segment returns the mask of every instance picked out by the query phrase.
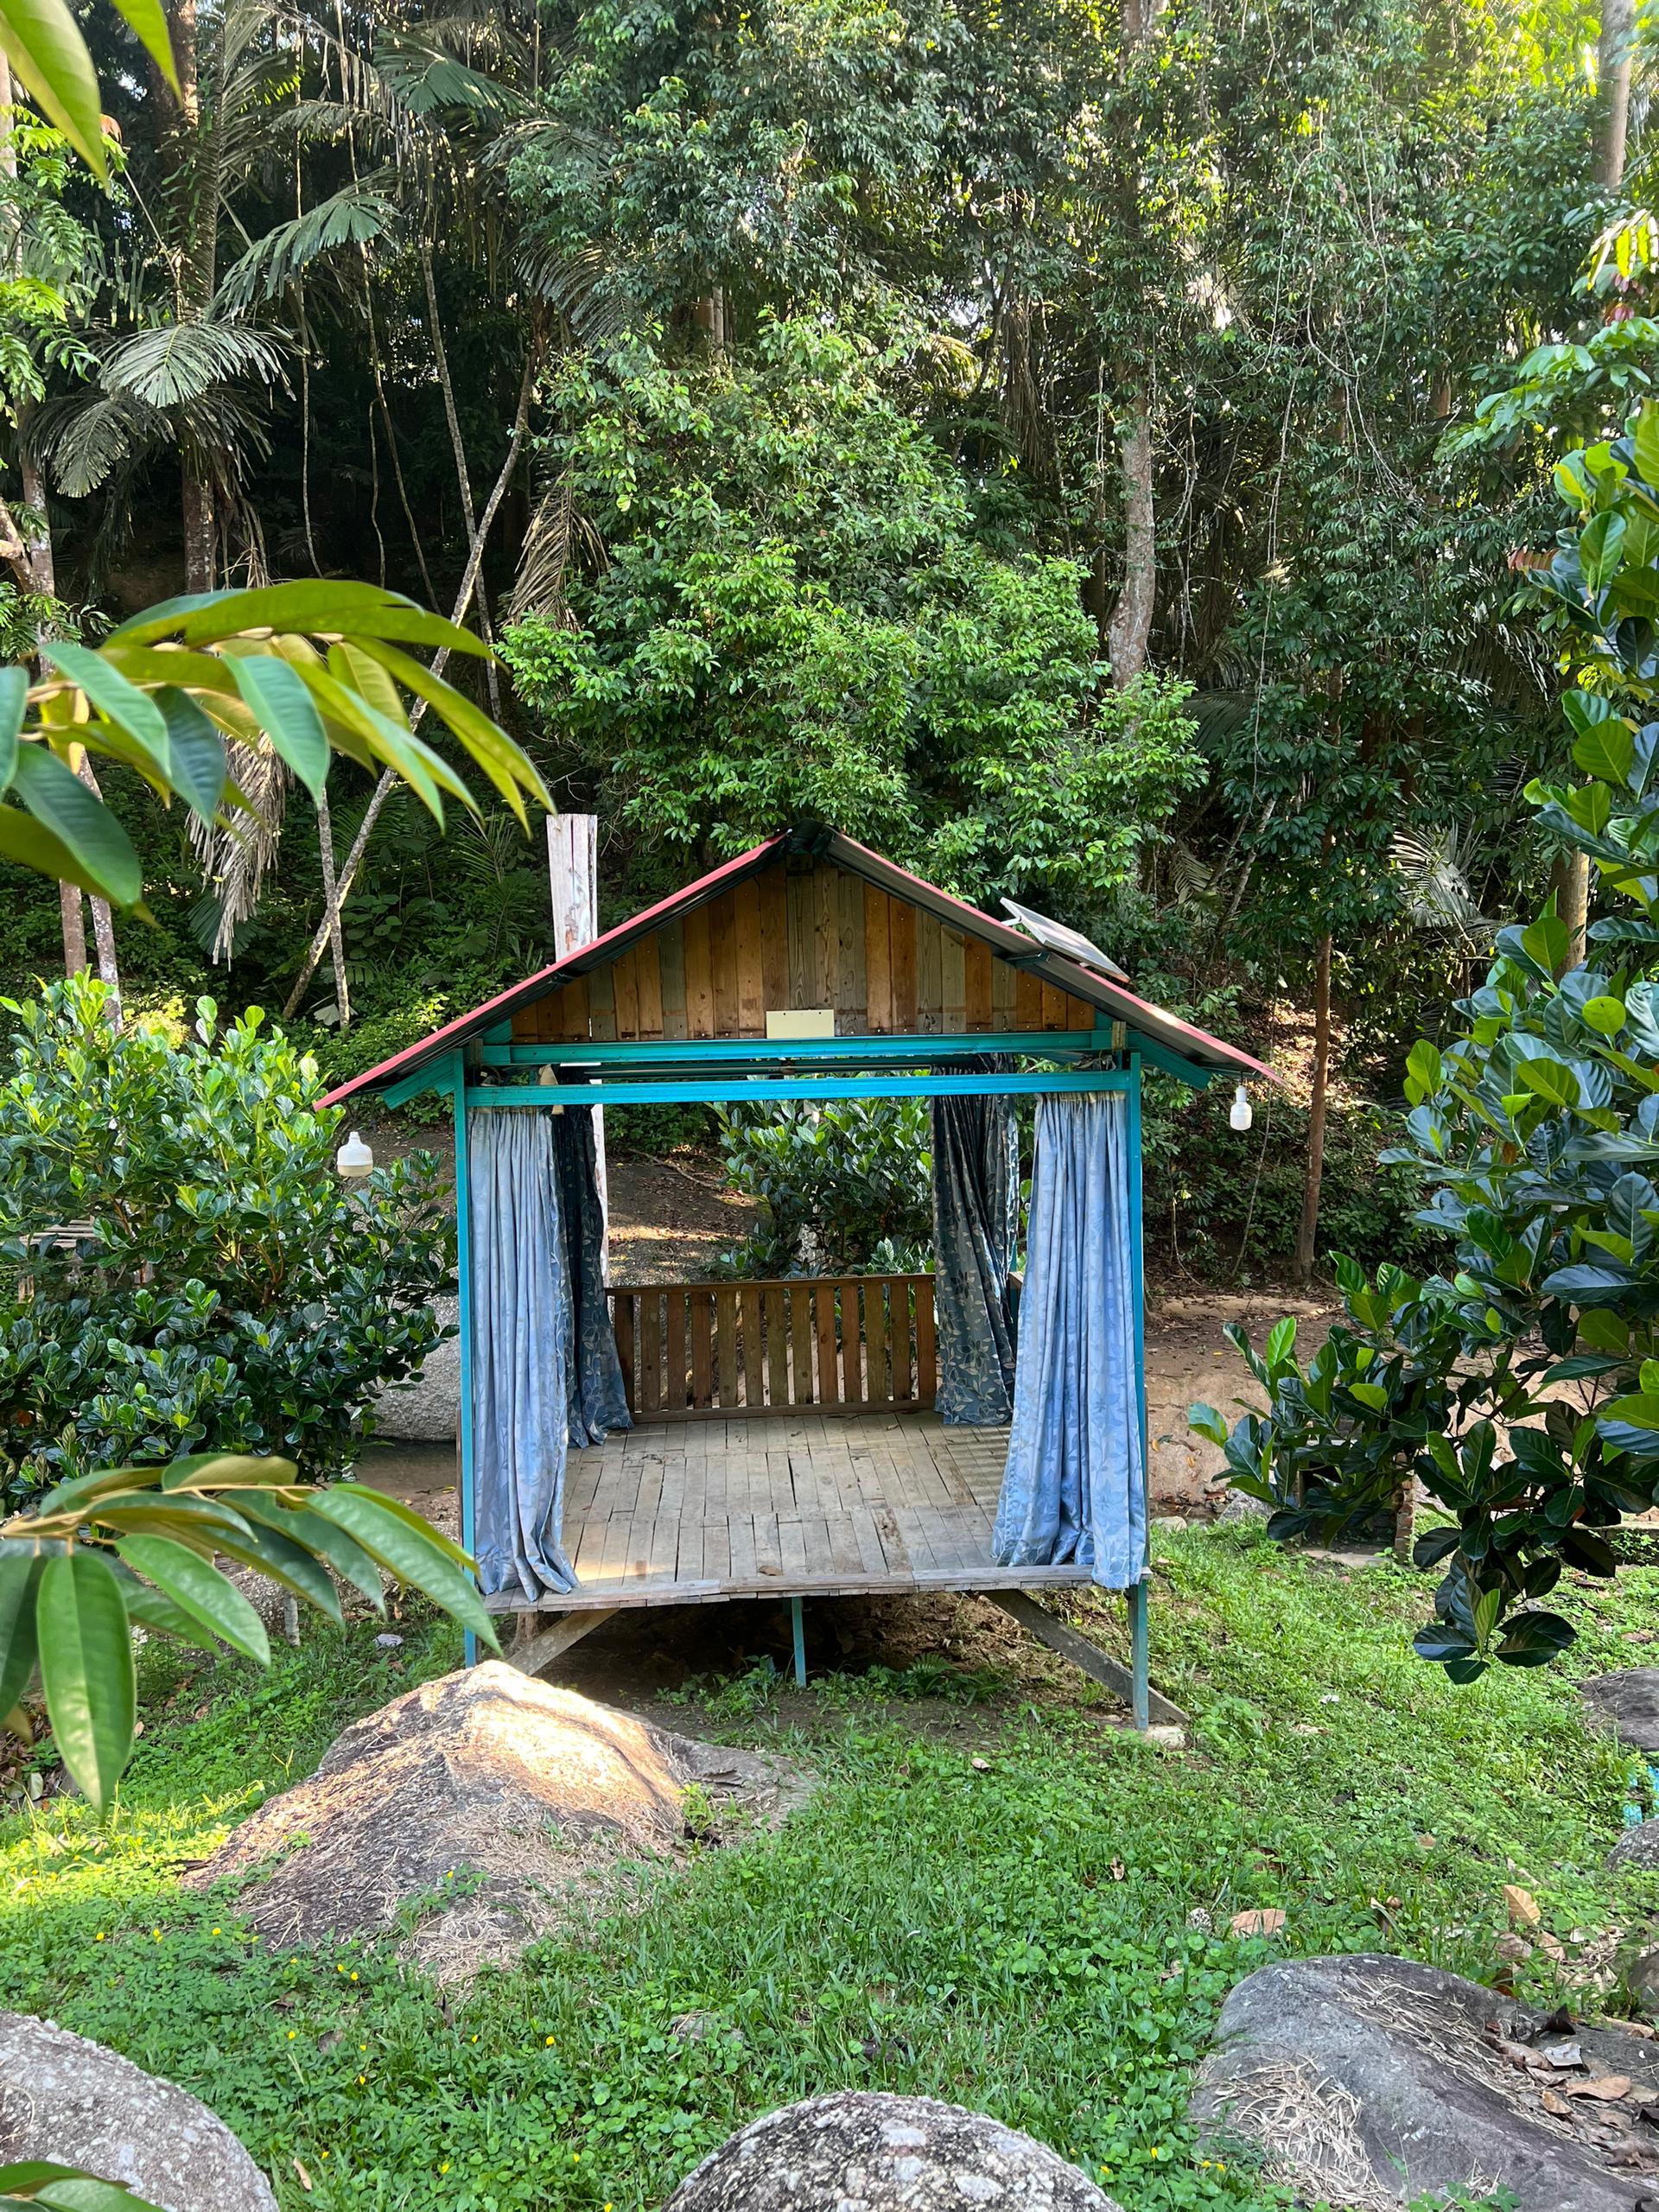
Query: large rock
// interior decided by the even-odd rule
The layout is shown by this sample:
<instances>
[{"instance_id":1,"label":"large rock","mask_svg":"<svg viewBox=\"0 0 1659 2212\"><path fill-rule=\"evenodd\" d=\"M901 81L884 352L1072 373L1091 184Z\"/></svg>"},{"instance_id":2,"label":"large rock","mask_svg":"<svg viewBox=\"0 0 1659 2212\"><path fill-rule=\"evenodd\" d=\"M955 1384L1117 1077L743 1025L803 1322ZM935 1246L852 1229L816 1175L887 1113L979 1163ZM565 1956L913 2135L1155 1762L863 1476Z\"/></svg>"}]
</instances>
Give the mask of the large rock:
<instances>
[{"instance_id":1,"label":"large rock","mask_svg":"<svg viewBox=\"0 0 1659 2212\"><path fill-rule=\"evenodd\" d=\"M460 1344L458 1336L450 1336L435 1345L425 1359L420 1376L412 1382L388 1385L374 1400L376 1437L391 1440L454 1444L458 1434L460 1401ZM451 1296L433 1298L432 1309L441 1323L450 1329L457 1326L459 1300Z\"/></svg>"},{"instance_id":2,"label":"large rock","mask_svg":"<svg viewBox=\"0 0 1659 2212\"><path fill-rule=\"evenodd\" d=\"M410 1955L441 1978L461 1978L486 1962L505 1963L537 1936L583 1921L596 1901L613 1893L621 1860L671 1859L688 1847L687 1790L696 1784L695 1821L779 1817L804 1792L800 1778L781 1762L683 1738L493 1661L422 1685L345 1731L310 1779L272 1799L241 1824L190 1881L200 1888L230 1874L254 1877L237 1908L253 1925L283 1942L389 1934L404 1924L406 1906L426 1904L410 1939Z\"/></svg>"},{"instance_id":3,"label":"large rock","mask_svg":"<svg viewBox=\"0 0 1659 2212\"><path fill-rule=\"evenodd\" d=\"M1512 2193L1518 2212L1659 2212L1659 2131L1641 2115L1659 2093L1659 2047L1629 2032L1573 2026L1445 1972L1392 1956L1359 1955L1273 1964L1248 1977L1228 1996L1192 2098L1192 2115L1211 2145L1242 2139L1267 2152L1269 2174L1308 2199L1367 2208L1409 2204L1427 2192ZM1626 2090L1611 2099L1585 2093L1591 2083Z\"/></svg>"},{"instance_id":4,"label":"large rock","mask_svg":"<svg viewBox=\"0 0 1659 2212\"><path fill-rule=\"evenodd\" d=\"M1611 1730L1628 1747L1647 1752L1659 1752L1659 1669L1622 1669L1586 1681L1581 1692L1593 1721Z\"/></svg>"},{"instance_id":5,"label":"large rock","mask_svg":"<svg viewBox=\"0 0 1659 2212\"><path fill-rule=\"evenodd\" d=\"M1046 2146L983 2115L925 2097L843 2092L794 2103L753 2121L715 2151L677 2189L664 2212L1122 2212L1094 2182Z\"/></svg>"},{"instance_id":6,"label":"large rock","mask_svg":"<svg viewBox=\"0 0 1659 2212\"><path fill-rule=\"evenodd\" d=\"M41 2018L0 2011L0 2164L39 2158L71 2165L126 2184L164 2212L276 2212L276 2200L265 2175L225 2124L197 2099L169 2082L153 2077L115 2052Z\"/></svg>"},{"instance_id":7,"label":"large rock","mask_svg":"<svg viewBox=\"0 0 1659 2212\"><path fill-rule=\"evenodd\" d=\"M1633 1824L1625 1829L1609 1853L1609 1866L1614 1869L1627 1867L1643 1872L1659 1871L1659 1818L1649 1818Z\"/></svg>"}]
</instances>

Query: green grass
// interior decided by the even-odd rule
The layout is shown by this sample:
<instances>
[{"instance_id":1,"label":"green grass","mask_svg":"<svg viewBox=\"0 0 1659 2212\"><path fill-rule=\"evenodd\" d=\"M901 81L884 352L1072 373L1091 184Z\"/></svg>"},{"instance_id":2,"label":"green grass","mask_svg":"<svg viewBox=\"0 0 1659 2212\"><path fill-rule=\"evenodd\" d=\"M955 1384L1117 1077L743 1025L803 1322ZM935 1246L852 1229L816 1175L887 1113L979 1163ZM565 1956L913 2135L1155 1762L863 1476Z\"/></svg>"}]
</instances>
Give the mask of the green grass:
<instances>
[{"instance_id":1,"label":"green grass","mask_svg":"<svg viewBox=\"0 0 1659 2212\"><path fill-rule=\"evenodd\" d=\"M682 1727L791 1750L822 1770L817 1798L776 1835L703 1851L581 1942L548 1943L447 2003L374 1949L275 1950L238 1929L232 1901L181 1891L178 1875L255 1802L307 1771L346 1720L454 1660L446 1627L413 1630L394 1674L365 1630L281 1654L267 1677L231 1662L188 1676L176 1661L150 1661L144 1738L107 1833L67 1800L0 1826L0 2005L50 2014L204 2096L268 2166L288 2209L450 2205L463 2212L652 2208L702 2153L756 2112L837 2086L922 2091L991 2111L1086 2165L1134 2212L1279 2202L1245 2171L1200 2160L1182 2118L1188 2076L1230 1984L1281 1951L1392 1948L1490 1978L1508 1881L1530 1888L1570 1954L1659 1896L1655 1885L1615 1892L1603 1867L1630 1783L1630 1763L1582 1728L1565 1672L1504 1673L1459 1691L1408 1653L1425 1585L1386 1566L1353 1575L1283 1557L1245 1529L1173 1539L1160 1566L1154 1635L1160 1681L1198 1717L1193 1748L1173 1754L1102 1725L1107 1709L1076 1676L1058 1695L1044 1662L996 1688L982 1666L953 1681L938 1664L828 1681L800 1700L766 1667L696 1691L676 1716ZM1642 1661L1620 1629L1659 1624L1659 1573L1640 1568L1609 1592L1573 1589L1580 1671ZM1281 1941L1230 1939L1230 1916L1258 1904L1287 1912ZM687 2044L670 2026L692 2009L713 2014L718 2031ZM1522 1969L1522 1993L1554 1999L1548 1961ZM1101 1600L1090 1620L1103 1637L1120 1633L1116 1610Z\"/></svg>"}]
</instances>

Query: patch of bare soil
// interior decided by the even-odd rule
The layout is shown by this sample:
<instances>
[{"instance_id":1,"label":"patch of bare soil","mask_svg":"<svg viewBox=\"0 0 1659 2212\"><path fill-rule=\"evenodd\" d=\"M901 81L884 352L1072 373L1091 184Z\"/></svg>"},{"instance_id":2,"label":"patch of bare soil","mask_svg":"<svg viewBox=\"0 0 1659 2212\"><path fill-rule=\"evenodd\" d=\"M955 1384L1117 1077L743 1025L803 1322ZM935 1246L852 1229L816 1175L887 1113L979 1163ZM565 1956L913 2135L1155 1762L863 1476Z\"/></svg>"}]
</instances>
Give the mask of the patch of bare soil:
<instances>
[{"instance_id":1,"label":"patch of bare soil","mask_svg":"<svg viewBox=\"0 0 1659 2212\"><path fill-rule=\"evenodd\" d=\"M441 1980L464 1980L486 1963L506 1964L538 1936L583 1924L642 1864L672 1865L696 1833L782 1817L810 1788L804 1776L779 1759L698 1742L525 1675L496 1661L423 1684L346 1730L309 1779L270 1801L240 1825L188 1882L200 1889L229 1875L250 1878L239 1907L254 1927L283 1943L386 1936L408 1926L407 1955Z\"/></svg>"},{"instance_id":2,"label":"patch of bare soil","mask_svg":"<svg viewBox=\"0 0 1659 2212\"><path fill-rule=\"evenodd\" d=\"M616 1284L706 1281L712 1264L753 1228L758 1217L755 1205L725 1185L716 1167L699 1154L688 1154L677 1160L622 1154L609 1161L610 1280Z\"/></svg>"},{"instance_id":3,"label":"patch of bare soil","mask_svg":"<svg viewBox=\"0 0 1659 2212\"><path fill-rule=\"evenodd\" d=\"M1232 1419L1237 1397L1260 1403L1261 1393L1223 1331L1228 1322L1240 1323L1260 1351L1268 1331L1282 1316L1294 1315L1298 1321L1297 1354L1304 1362L1318 1350L1341 1308L1334 1297L1264 1289L1236 1293L1207 1288L1185 1288L1148 1297L1146 1328L1146 1369L1151 1486L1154 1512L1201 1516L1213 1507L1213 1487L1223 1464L1219 1450L1190 1433L1186 1410L1194 1401L1208 1402Z\"/></svg>"}]
</instances>

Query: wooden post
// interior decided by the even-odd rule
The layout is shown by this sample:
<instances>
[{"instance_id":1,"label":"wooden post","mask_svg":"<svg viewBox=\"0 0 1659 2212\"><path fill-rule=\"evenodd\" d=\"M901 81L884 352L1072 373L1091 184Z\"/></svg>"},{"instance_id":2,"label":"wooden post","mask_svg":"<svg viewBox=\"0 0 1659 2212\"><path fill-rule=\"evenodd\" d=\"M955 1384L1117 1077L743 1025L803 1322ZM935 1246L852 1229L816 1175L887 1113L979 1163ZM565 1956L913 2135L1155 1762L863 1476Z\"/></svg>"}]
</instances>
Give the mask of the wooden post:
<instances>
[{"instance_id":1,"label":"wooden post","mask_svg":"<svg viewBox=\"0 0 1659 2212\"><path fill-rule=\"evenodd\" d=\"M592 815L549 814L547 823L555 957L560 961L598 936L597 874L597 817ZM608 1280L608 1200L603 1108L592 1109L595 1153L595 1177L601 1217L601 1271Z\"/></svg>"}]
</instances>

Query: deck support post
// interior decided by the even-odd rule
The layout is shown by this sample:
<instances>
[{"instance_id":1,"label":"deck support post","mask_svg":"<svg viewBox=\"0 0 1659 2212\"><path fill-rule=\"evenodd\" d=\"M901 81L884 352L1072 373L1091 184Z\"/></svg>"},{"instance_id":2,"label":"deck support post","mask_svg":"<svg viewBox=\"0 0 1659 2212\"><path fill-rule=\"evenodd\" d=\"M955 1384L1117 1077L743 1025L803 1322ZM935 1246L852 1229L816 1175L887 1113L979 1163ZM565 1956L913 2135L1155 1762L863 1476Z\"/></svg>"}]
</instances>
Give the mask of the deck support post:
<instances>
[{"instance_id":1,"label":"deck support post","mask_svg":"<svg viewBox=\"0 0 1659 2212\"><path fill-rule=\"evenodd\" d=\"M803 1599L798 1595L790 1598L789 1605L792 1637L795 1681L798 1688L804 1690L807 1681L804 1621Z\"/></svg>"},{"instance_id":2,"label":"deck support post","mask_svg":"<svg viewBox=\"0 0 1659 2212\"><path fill-rule=\"evenodd\" d=\"M457 1224L457 1274L460 1369L458 1436L460 1469L461 1541L469 1556L477 1554L473 1408L473 1303L471 1291L469 1196L465 1061L461 1051L448 1055L448 1080L452 1089L454 1147L454 1184ZM464 1635L464 1663L469 1668L478 1662L478 1638L469 1628Z\"/></svg>"},{"instance_id":3,"label":"deck support post","mask_svg":"<svg viewBox=\"0 0 1659 2212\"><path fill-rule=\"evenodd\" d=\"M1130 1628L1133 1718L1137 1729L1145 1732L1150 1726L1148 1592L1145 1580L1132 1586L1126 1593Z\"/></svg>"}]
</instances>

